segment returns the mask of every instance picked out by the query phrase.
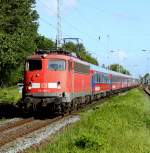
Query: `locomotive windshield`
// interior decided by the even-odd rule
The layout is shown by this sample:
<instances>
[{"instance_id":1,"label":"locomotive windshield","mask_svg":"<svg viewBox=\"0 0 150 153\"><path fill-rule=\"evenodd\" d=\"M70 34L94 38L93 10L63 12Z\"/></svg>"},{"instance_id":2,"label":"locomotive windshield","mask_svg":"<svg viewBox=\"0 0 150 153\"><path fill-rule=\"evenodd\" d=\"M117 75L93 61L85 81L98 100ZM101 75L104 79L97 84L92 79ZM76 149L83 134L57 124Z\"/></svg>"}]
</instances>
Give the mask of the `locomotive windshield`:
<instances>
[{"instance_id":1,"label":"locomotive windshield","mask_svg":"<svg viewBox=\"0 0 150 153\"><path fill-rule=\"evenodd\" d=\"M26 63L26 71L40 70L42 69L42 61L40 60L28 60Z\"/></svg>"},{"instance_id":2,"label":"locomotive windshield","mask_svg":"<svg viewBox=\"0 0 150 153\"><path fill-rule=\"evenodd\" d=\"M51 70L59 71L60 70L65 70L66 65L64 60L49 60L48 65L48 69Z\"/></svg>"}]
</instances>

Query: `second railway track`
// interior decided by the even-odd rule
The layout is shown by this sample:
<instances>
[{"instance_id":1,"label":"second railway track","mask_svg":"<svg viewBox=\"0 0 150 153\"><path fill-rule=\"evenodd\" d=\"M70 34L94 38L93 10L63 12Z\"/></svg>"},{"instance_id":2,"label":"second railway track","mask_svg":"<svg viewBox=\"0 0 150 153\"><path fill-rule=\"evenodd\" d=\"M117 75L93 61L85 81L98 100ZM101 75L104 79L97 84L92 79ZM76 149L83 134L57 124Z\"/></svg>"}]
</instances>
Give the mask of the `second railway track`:
<instances>
[{"instance_id":1,"label":"second railway track","mask_svg":"<svg viewBox=\"0 0 150 153\"><path fill-rule=\"evenodd\" d=\"M18 138L22 137L46 126L52 123L53 122L57 121L63 117L59 116L51 119L39 120L39 119L34 120L34 118L25 119L19 120L21 121L12 122L5 124L1 126L0 127L0 147L1 147L10 142Z\"/></svg>"},{"instance_id":2,"label":"second railway track","mask_svg":"<svg viewBox=\"0 0 150 153\"><path fill-rule=\"evenodd\" d=\"M33 118L28 118L26 119L20 119L16 121L11 121L6 123L2 125L0 125L0 133L3 132L12 128L14 128L21 125L31 122L35 119Z\"/></svg>"}]
</instances>

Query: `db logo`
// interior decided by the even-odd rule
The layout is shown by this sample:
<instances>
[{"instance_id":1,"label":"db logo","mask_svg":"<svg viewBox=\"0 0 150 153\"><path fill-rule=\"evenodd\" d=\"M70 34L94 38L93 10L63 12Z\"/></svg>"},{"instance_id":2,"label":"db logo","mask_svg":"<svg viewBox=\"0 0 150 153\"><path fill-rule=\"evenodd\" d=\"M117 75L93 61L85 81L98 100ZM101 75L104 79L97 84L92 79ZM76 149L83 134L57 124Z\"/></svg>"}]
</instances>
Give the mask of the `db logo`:
<instances>
[{"instance_id":1,"label":"db logo","mask_svg":"<svg viewBox=\"0 0 150 153\"><path fill-rule=\"evenodd\" d=\"M41 83L41 88L47 88L47 83Z\"/></svg>"}]
</instances>

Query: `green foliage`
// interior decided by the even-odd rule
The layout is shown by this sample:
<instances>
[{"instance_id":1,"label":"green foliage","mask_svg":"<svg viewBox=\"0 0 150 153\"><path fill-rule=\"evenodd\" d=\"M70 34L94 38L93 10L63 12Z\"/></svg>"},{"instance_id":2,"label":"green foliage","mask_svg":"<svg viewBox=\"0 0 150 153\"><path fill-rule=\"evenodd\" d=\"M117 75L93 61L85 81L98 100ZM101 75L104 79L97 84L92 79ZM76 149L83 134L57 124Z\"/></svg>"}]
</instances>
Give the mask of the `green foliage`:
<instances>
[{"instance_id":1,"label":"green foliage","mask_svg":"<svg viewBox=\"0 0 150 153\"><path fill-rule=\"evenodd\" d=\"M148 73L147 72L144 76L145 78L149 76L150 74Z\"/></svg>"},{"instance_id":2,"label":"green foliage","mask_svg":"<svg viewBox=\"0 0 150 153\"><path fill-rule=\"evenodd\" d=\"M22 64L18 66L15 70L12 70L8 80L7 83L9 85L13 85L11 84L16 85L18 81L22 82L23 80L24 67L24 63L22 63Z\"/></svg>"},{"instance_id":3,"label":"green foliage","mask_svg":"<svg viewBox=\"0 0 150 153\"><path fill-rule=\"evenodd\" d=\"M10 79L9 77L13 71L20 66L26 56L35 50L36 47L35 40L37 33L37 29L38 25L36 21L37 21L38 16L35 10L33 10L34 4L35 4L35 0L22 0L18 1L11 0L7 1L1 1L0 6L0 45L0 75L1 73L0 82L0 86L6 85Z\"/></svg>"},{"instance_id":4,"label":"green foliage","mask_svg":"<svg viewBox=\"0 0 150 153\"><path fill-rule=\"evenodd\" d=\"M130 72L124 68L124 67L118 64L113 64L109 66L109 69L113 71L120 72L120 73L130 75Z\"/></svg>"},{"instance_id":5,"label":"green foliage","mask_svg":"<svg viewBox=\"0 0 150 153\"><path fill-rule=\"evenodd\" d=\"M50 143L41 147L36 150L28 151L31 153L50 153L48 152L55 153L149 153L150 151L150 108L150 101L149 97L145 96L143 92L137 88L126 93L120 94L119 96L113 97L103 104L94 109L81 113L81 120L70 127L68 127L62 132L57 135L55 139L52 139L53 142Z\"/></svg>"},{"instance_id":6,"label":"green foliage","mask_svg":"<svg viewBox=\"0 0 150 153\"><path fill-rule=\"evenodd\" d=\"M75 54L83 60L88 62L92 64L98 65L98 61L94 58L91 56L92 55L88 53L85 48L83 44L81 43L78 45L73 43L73 42L69 42L65 44L62 46L65 50L67 50L75 53L77 53Z\"/></svg>"},{"instance_id":7,"label":"green foliage","mask_svg":"<svg viewBox=\"0 0 150 153\"><path fill-rule=\"evenodd\" d=\"M35 41L36 43L37 48L41 49L50 50L54 48L54 46L55 46L53 41L43 36L39 35L38 35Z\"/></svg>"},{"instance_id":8,"label":"green foliage","mask_svg":"<svg viewBox=\"0 0 150 153\"><path fill-rule=\"evenodd\" d=\"M0 87L12 85L13 84L22 78L22 74L24 61L27 55L31 54L36 48L45 49L50 49L54 48L54 42L47 38L38 34L37 35L38 22L37 24L38 15L36 11L34 9L36 0L20 0L18 1L10 0L8 1L1 1L0 6L0 45ZM72 51L76 52L78 56L79 56L86 61L90 62L94 64L98 64L96 60L89 55L85 50L83 44L79 44L79 51L77 51L77 45L72 44L68 44L68 45L64 47L68 48L71 52Z\"/></svg>"},{"instance_id":9,"label":"green foliage","mask_svg":"<svg viewBox=\"0 0 150 153\"><path fill-rule=\"evenodd\" d=\"M101 144L98 144L100 143L96 140L94 140L93 141L92 136L84 135L85 134L82 135L78 138L76 139L74 145L80 149L84 149L91 148L89 149L99 150L101 146Z\"/></svg>"},{"instance_id":10,"label":"green foliage","mask_svg":"<svg viewBox=\"0 0 150 153\"><path fill-rule=\"evenodd\" d=\"M14 103L18 102L18 101L21 97L21 93L20 95L19 90L16 85L15 87L14 85L14 87L5 88L1 89L0 87L0 102L7 103Z\"/></svg>"},{"instance_id":11,"label":"green foliage","mask_svg":"<svg viewBox=\"0 0 150 153\"><path fill-rule=\"evenodd\" d=\"M17 1L11 0L5 0L0 2L0 8L0 45L0 87L8 86L13 85L19 80L21 80L22 76L24 61L26 57L28 55L33 53L36 48L44 49L48 49L51 50L55 46L53 41L45 37L38 34L37 35L38 21L37 23L38 16L37 12L34 9L36 0L15 0ZM74 52L82 59L93 64L99 65L98 64L97 60L90 55L86 50L83 44L79 44L79 46L78 46L70 42L63 46L63 47L69 50Z\"/></svg>"},{"instance_id":12,"label":"green foliage","mask_svg":"<svg viewBox=\"0 0 150 153\"><path fill-rule=\"evenodd\" d=\"M69 42L67 43L62 46L65 50L72 51L72 52L77 53L79 49L77 45L72 42ZM81 48L80 47L80 49L81 49Z\"/></svg>"}]
</instances>

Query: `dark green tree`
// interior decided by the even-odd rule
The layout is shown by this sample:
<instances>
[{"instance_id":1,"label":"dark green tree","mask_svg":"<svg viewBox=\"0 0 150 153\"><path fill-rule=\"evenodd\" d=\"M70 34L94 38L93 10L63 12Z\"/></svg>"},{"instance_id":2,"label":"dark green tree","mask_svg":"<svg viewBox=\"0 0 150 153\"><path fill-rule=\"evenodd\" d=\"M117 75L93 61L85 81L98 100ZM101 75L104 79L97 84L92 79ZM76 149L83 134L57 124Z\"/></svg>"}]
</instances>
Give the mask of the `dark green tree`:
<instances>
[{"instance_id":1,"label":"dark green tree","mask_svg":"<svg viewBox=\"0 0 150 153\"><path fill-rule=\"evenodd\" d=\"M68 51L72 52L77 53L78 51L79 50L77 45L72 42L68 42L61 47Z\"/></svg>"},{"instance_id":2,"label":"dark green tree","mask_svg":"<svg viewBox=\"0 0 150 153\"><path fill-rule=\"evenodd\" d=\"M38 15L36 11L34 9L35 4L35 0L2 0L0 3L0 55L0 86L3 86L12 82L13 82L12 78L16 78L15 82L19 78L18 74L21 74L16 70L20 71L20 67L21 63L23 63L25 57L29 54L36 48L35 39L37 35L38 22L37 24ZM10 76L13 74L13 77Z\"/></svg>"},{"instance_id":3,"label":"dark green tree","mask_svg":"<svg viewBox=\"0 0 150 153\"><path fill-rule=\"evenodd\" d=\"M76 53L77 56L83 60L88 62L92 64L98 65L98 61L93 57L92 57L90 53L87 52L83 44L82 43L78 44L76 44L72 42L68 42L62 46L65 50Z\"/></svg>"},{"instance_id":4,"label":"dark green tree","mask_svg":"<svg viewBox=\"0 0 150 153\"><path fill-rule=\"evenodd\" d=\"M109 66L108 66L110 70L122 73L123 74L131 75L130 74L130 72L121 65L117 64L113 64Z\"/></svg>"},{"instance_id":5,"label":"dark green tree","mask_svg":"<svg viewBox=\"0 0 150 153\"><path fill-rule=\"evenodd\" d=\"M54 48L55 46L54 42L51 40L43 36L39 35L38 35L35 41L36 43L37 48L41 49L50 50Z\"/></svg>"},{"instance_id":6,"label":"dark green tree","mask_svg":"<svg viewBox=\"0 0 150 153\"><path fill-rule=\"evenodd\" d=\"M148 77L150 74L148 73L147 72L144 76L144 77Z\"/></svg>"}]
</instances>

